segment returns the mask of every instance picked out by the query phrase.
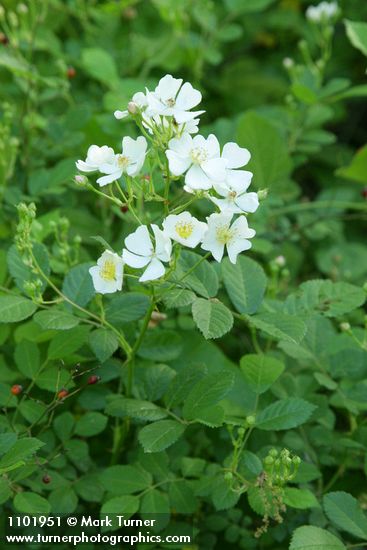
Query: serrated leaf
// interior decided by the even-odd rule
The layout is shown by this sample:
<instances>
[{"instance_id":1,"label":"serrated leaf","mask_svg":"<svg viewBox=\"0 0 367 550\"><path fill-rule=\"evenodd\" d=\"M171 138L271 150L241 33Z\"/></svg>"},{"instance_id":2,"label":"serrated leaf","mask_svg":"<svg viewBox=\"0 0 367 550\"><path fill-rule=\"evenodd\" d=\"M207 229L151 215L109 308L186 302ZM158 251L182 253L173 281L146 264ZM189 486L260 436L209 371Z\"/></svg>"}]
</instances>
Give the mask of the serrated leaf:
<instances>
[{"instance_id":1,"label":"serrated leaf","mask_svg":"<svg viewBox=\"0 0 367 550\"><path fill-rule=\"evenodd\" d=\"M196 296L192 291L185 289L173 289L162 294L162 299L164 303L167 308L173 308L184 307L190 305L194 301Z\"/></svg>"},{"instance_id":2,"label":"serrated leaf","mask_svg":"<svg viewBox=\"0 0 367 550\"><path fill-rule=\"evenodd\" d=\"M246 318L251 325L271 336L278 340L297 344L301 342L306 333L307 326L302 319L296 316L286 314L278 312L279 313L268 312L270 313L263 313L252 316L247 316Z\"/></svg>"},{"instance_id":3,"label":"serrated leaf","mask_svg":"<svg viewBox=\"0 0 367 550\"><path fill-rule=\"evenodd\" d=\"M360 539L367 541L367 519L358 502L352 495L342 491L332 492L324 496L323 501L324 510L329 519L340 529L345 531Z\"/></svg>"},{"instance_id":4,"label":"serrated leaf","mask_svg":"<svg viewBox=\"0 0 367 550\"><path fill-rule=\"evenodd\" d=\"M89 437L94 436L102 432L106 428L108 419L106 416L98 412L87 412L78 420L75 426L75 434L85 437Z\"/></svg>"},{"instance_id":5,"label":"serrated leaf","mask_svg":"<svg viewBox=\"0 0 367 550\"><path fill-rule=\"evenodd\" d=\"M139 507L140 501L138 497L133 495L122 495L124 496L115 497L104 502L101 508L100 514L102 518L106 516L110 518L112 523L112 527L106 526L102 531L114 530L119 528L118 518L114 517L118 515L124 516L124 519L128 519L138 511Z\"/></svg>"},{"instance_id":6,"label":"serrated leaf","mask_svg":"<svg viewBox=\"0 0 367 550\"><path fill-rule=\"evenodd\" d=\"M65 330L70 329L74 327L79 324L80 320L79 318L59 309L54 308L44 311L37 312L34 316L34 320L42 329L47 330Z\"/></svg>"},{"instance_id":7,"label":"serrated leaf","mask_svg":"<svg viewBox=\"0 0 367 550\"><path fill-rule=\"evenodd\" d=\"M51 507L49 503L46 499L35 493L31 492L19 492L15 497L13 502L16 510L21 513L25 514L38 515L36 514L46 515L50 513Z\"/></svg>"},{"instance_id":8,"label":"serrated leaf","mask_svg":"<svg viewBox=\"0 0 367 550\"><path fill-rule=\"evenodd\" d=\"M81 326L73 329L67 330L60 332L54 336L49 345L48 352L48 359L62 359L77 351L86 341L90 328L85 326Z\"/></svg>"},{"instance_id":9,"label":"serrated leaf","mask_svg":"<svg viewBox=\"0 0 367 550\"><path fill-rule=\"evenodd\" d=\"M284 503L288 506L298 509L319 508L320 506L314 494L310 490L306 489L302 489L291 487L286 487L284 491Z\"/></svg>"},{"instance_id":10,"label":"serrated leaf","mask_svg":"<svg viewBox=\"0 0 367 550\"><path fill-rule=\"evenodd\" d=\"M207 376L195 384L185 401L183 411L184 417L190 420L200 420L203 412L203 420L207 419L208 409L214 406L225 397L232 387L234 379L233 373L229 371L224 371Z\"/></svg>"},{"instance_id":11,"label":"serrated leaf","mask_svg":"<svg viewBox=\"0 0 367 550\"><path fill-rule=\"evenodd\" d=\"M30 300L21 296L9 295L4 296L0 296L0 323L9 323L18 322L23 320L31 316L37 309L37 305Z\"/></svg>"},{"instance_id":12,"label":"serrated leaf","mask_svg":"<svg viewBox=\"0 0 367 550\"><path fill-rule=\"evenodd\" d=\"M253 260L244 256L239 256L236 264L232 264L227 257L224 259L221 266L224 284L231 301L239 313L243 313L252 314L258 311L263 299L267 283L267 278L261 266Z\"/></svg>"},{"instance_id":13,"label":"serrated leaf","mask_svg":"<svg viewBox=\"0 0 367 550\"><path fill-rule=\"evenodd\" d=\"M283 430L293 428L306 422L316 408L316 406L300 398L286 398L273 403L260 412L256 420L256 427L265 430Z\"/></svg>"},{"instance_id":14,"label":"serrated leaf","mask_svg":"<svg viewBox=\"0 0 367 550\"><path fill-rule=\"evenodd\" d=\"M33 342L27 340L23 340L18 344L16 345L15 350L14 356L15 362L20 372L26 377L30 379L34 379L39 370L40 366L40 354L38 346Z\"/></svg>"},{"instance_id":15,"label":"serrated leaf","mask_svg":"<svg viewBox=\"0 0 367 550\"><path fill-rule=\"evenodd\" d=\"M103 363L112 356L117 349L119 344L117 337L115 333L108 329L103 328L99 328L91 332L89 336L89 344L95 355L100 362Z\"/></svg>"},{"instance_id":16,"label":"serrated leaf","mask_svg":"<svg viewBox=\"0 0 367 550\"><path fill-rule=\"evenodd\" d=\"M150 473L133 465L114 465L116 466L111 466L103 470L100 476L101 483L106 490L114 494L130 494L144 490L152 484L152 477Z\"/></svg>"},{"instance_id":17,"label":"serrated leaf","mask_svg":"<svg viewBox=\"0 0 367 550\"><path fill-rule=\"evenodd\" d=\"M72 268L65 277L62 288L62 291L67 297L78 305L84 307L94 297L95 293L91 276L89 273L89 269L93 264L89 262Z\"/></svg>"},{"instance_id":18,"label":"serrated leaf","mask_svg":"<svg viewBox=\"0 0 367 550\"><path fill-rule=\"evenodd\" d=\"M205 365L193 365L188 365L185 369L178 373L171 383L165 399L168 408L180 404L187 396L196 382L203 378L207 372Z\"/></svg>"},{"instance_id":19,"label":"serrated leaf","mask_svg":"<svg viewBox=\"0 0 367 550\"><path fill-rule=\"evenodd\" d=\"M150 301L148 296L144 294L136 292L132 292L130 293L122 294L115 296L106 309L106 318L109 323L116 327L141 319L149 309Z\"/></svg>"},{"instance_id":20,"label":"serrated leaf","mask_svg":"<svg viewBox=\"0 0 367 550\"><path fill-rule=\"evenodd\" d=\"M185 425L173 420L162 420L144 427L140 430L138 438L145 452L159 452L165 450L179 439L185 430Z\"/></svg>"},{"instance_id":21,"label":"serrated leaf","mask_svg":"<svg viewBox=\"0 0 367 550\"><path fill-rule=\"evenodd\" d=\"M0 461L0 469L7 468L13 464L27 459L36 453L36 451L45 445L43 442L35 438L31 438L27 437L18 440L3 456Z\"/></svg>"},{"instance_id":22,"label":"serrated leaf","mask_svg":"<svg viewBox=\"0 0 367 550\"><path fill-rule=\"evenodd\" d=\"M289 550L346 550L346 547L341 540L334 535L325 530L318 527L310 526L303 526L296 529L293 534Z\"/></svg>"},{"instance_id":23,"label":"serrated leaf","mask_svg":"<svg viewBox=\"0 0 367 550\"><path fill-rule=\"evenodd\" d=\"M176 270L173 275L174 280L178 282L183 286L206 298L210 298L217 295L219 284L218 277L212 265L207 260L203 260L201 256L193 252L187 250L183 250L178 261Z\"/></svg>"},{"instance_id":24,"label":"serrated leaf","mask_svg":"<svg viewBox=\"0 0 367 550\"><path fill-rule=\"evenodd\" d=\"M137 353L140 357L156 361L170 361L177 358L180 354L182 349L181 339L180 335L172 331L160 330L156 330L148 331Z\"/></svg>"},{"instance_id":25,"label":"serrated leaf","mask_svg":"<svg viewBox=\"0 0 367 550\"><path fill-rule=\"evenodd\" d=\"M142 400L126 398L118 396L120 397L115 398L108 403L105 410L106 414L116 417L130 417L141 420L154 421L167 417L167 413L161 408L151 402Z\"/></svg>"},{"instance_id":26,"label":"serrated leaf","mask_svg":"<svg viewBox=\"0 0 367 550\"><path fill-rule=\"evenodd\" d=\"M246 381L254 392L260 395L269 389L273 383L277 380L284 370L284 364L275 358L262 355L249 354L241 358L240 365L241 370Z\"/></svg>"},{"instance_id":27,"label":"serrated leaf","mask_svg":"<svg viewBox=\"0 0 367 550\"><path fill-rule=\"evenodd\" d=\"M233 317L229 309L222 303L216 300L206 300L202 298L197 298L192 305L192 312L195 323L206 339L214 339L219 338L228 332L233 327Z\"/></svg>"}]
</instances>

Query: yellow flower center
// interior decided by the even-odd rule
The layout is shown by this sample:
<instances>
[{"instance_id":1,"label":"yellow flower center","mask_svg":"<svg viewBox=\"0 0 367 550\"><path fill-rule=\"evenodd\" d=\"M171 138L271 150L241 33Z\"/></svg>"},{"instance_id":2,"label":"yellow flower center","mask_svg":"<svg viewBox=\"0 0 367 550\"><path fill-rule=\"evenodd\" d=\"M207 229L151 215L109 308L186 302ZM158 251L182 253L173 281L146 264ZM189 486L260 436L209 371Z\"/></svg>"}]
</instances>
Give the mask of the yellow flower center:
<instances>
[{"instance_id":1,"label":"yellow flower center","mask_svg":"<svg viewBox=\"0 0 367 550\"><path fill-rule=\"evenodd\" d=\"M191 158L193 163L196 164L200 164L203 162L207 160L208 156L207 152L205 149L198 147L191 149Z\"/></svg>"},{"instance_id":2,"label":"yellow flower center","mask_svg":"<svg viewBox=\"0 0 367 550\"><path fill-rule=\"evenodd\" d=\"M228 198L230 201L234 201L237 196L237 193L234 191L230 191L228 195Z\"/></svg>"},{"instance_id":3,"label":"yellow flower center","mask_svg":"<svg viewBox=\"0 0 367 550\"><path fill-rule=\"evenodd\" d=\"M178 222L175 226L176 233L181 237L181 238L186 239L190 237L194 229L192 222Z\"/></svg>"},{"instance_id":4,"label":"yellow flower center","mask_svg":"<svg viewBox=\"0 0 367 550\"><path fill-rule=\"evenodd\" d=\"M106 260L100 270L100 277L104 280L109 282L115 280L116 278L116 266L113 260Z\"/></svg>"},{"instance_id":5,"label":"yellow flower center","mask_svg":"<svg viewBox=\"0 0 367 550\"><path fill-rule=\"evenodd\" d=\"M117 162L120 168L125 168L128 166L129 162L129 158L123 155L118 155L117 158Z\"/></svg>"},{"instance_id":6,"label":"yellow flower center","mask_svg":"<svg viewBox=\"0 0 367 550\"><path fill-rule=\"evenodd\" d=\"M231 229L228 225L221 225L223 226L219 226L216 230L216 237L218 242L223 245L227 244L234 238L235 234L235 230Z\"/></svg>"},{"instance_id":7,"label":"yellow flower center","mask_svg":"<svg viewBox=\"0 0 367 550\"><path fill-rule=\"evenodd\" d=\"M167 99L165 103L166 103L167 106L171 108L175 106L176 102L174 98L170 98L168 99Z\"/></svg>"}]
</instances>

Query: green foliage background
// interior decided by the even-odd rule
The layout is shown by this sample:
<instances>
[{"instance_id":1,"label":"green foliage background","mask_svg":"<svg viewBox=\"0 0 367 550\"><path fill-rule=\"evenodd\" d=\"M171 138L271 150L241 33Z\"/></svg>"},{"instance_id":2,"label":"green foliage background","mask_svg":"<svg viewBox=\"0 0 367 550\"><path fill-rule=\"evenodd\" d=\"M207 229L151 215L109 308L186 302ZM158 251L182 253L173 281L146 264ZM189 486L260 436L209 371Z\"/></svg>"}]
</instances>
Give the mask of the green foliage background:
<instances>
[{"instance_id":1,"label":"green foliage background","mask_svg":"<svg viewBox=\"0 0 367 550\"><path fill-rule=\"evenodd\" d=\"M366 475L367 344L365 303L367 272L366 221L367 152L366 107L367 3L363 0L343 0L323 78L307 64L309 54L316 60L322 39L304 15L308 0L119 0L37 0L26 2L27 12L12 0L3 1L0 43L0 261L0 407L0 499L5 516L17 513L135 513L179 517L178 534L193 524L197 536L192 549L337 550L367 546ZM191 251L183 254L175 275L182 288L159 299L158 310L168 315L149 329L135 350L135 376L131 394L120 343L123 336L133 347L152 310L145 287L129 283L123 293L101 300L95 296L88 270L104 248L104 240L120 251L125 236L135 227L129 214L75 185L75 163L92 143L118 148L122 135L138 135L132 122L114 120L113 110L124 108L134 92L153 86L166 72L190 81L202 91L206 114L202 117L203 133L215 132L221 142L234 141L250 150L255 189L268 189L268 196L250 222L257 232L253 249L234 266L225 260L220 266L207 261L182 280L197 258ZM30 230L34 255L43 273L44 304L36 301L34 283L40 276L25 264L13 241L18 226L16 204L34 202L38 212ZM285 448L302 459L297 472L285 471L277 478L270 459ZM10 394L14 383L24 386L20 396ZM102 318L102 322L91 322L84 308ZM97 384L87 384L90 374L102 377ZM61 387L70 391L66 400L57 397ZM287 71L282 59L294 58L294 65ZM202 203L197 207L202 217L209 212Z\"/></svg>"}]
</instances>

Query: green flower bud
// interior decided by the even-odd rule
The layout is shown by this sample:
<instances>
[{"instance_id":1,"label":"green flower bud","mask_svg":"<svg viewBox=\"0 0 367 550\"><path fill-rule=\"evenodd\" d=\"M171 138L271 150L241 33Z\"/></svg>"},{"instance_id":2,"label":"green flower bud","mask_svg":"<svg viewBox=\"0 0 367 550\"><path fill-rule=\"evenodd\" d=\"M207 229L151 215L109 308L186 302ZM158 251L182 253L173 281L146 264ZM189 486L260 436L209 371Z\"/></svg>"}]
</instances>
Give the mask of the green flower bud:
<instances>
[{"instance_id":1,"label":"green flower bud","mask_svg":"<svg viewBox=\"0 0 367 550\"><path fill-rule=\"evenodd\" d=\"M228 471L224 474L224 479L227 481L231 481L233 479L233 475L232 472Z\"/></svg>"},{"instance_id":2,"label":"green flower bud","mask_svg":"<svg viewBox=\"0 0 367 550\"><path fill-rule=\"evenodd\" d=\"M255 416L251 415L250 415L246 417L246 421L249 426L253 426L256 422L256 420Z\"/></svg>"},{"instance_id":3,"label":"green flower bud","mask_svg":"<svg viewBox=\"0 0 367 550\"><path fill-rule=\"evenodd\" d=\"M275 458L278 456L278 452L277 449L274 448L269 451L269 455Z\"/></svg>"},{"instance_id":4,"label":"green flower bud","mask_svg":"<svg viewBox=\"0 0 367 550\"><path fill-rule=\"evenodd\" d=\"M269 466L274 464L274 458L271 456L269 455L265 457L264 462L265 465Z\"/></svg>"}]
</instances>

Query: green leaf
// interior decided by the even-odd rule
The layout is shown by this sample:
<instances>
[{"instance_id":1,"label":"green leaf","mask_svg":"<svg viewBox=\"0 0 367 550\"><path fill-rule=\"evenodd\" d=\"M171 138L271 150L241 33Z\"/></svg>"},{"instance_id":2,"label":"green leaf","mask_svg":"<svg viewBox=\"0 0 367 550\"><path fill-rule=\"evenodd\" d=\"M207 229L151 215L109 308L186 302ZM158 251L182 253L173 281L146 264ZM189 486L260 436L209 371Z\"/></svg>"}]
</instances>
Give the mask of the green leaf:
<instances>
[{"instance_id":1,"label":"green leaf","mask_svg":"<svg viewBox=\"0 0 367 550\"><path fill-rule=\"evenodd\" d=\"M113 298L113 299L106 309L106 318L109 323L116 327L141 319L146 313L149 307L150 303L149 297L144 294L136 292L130 292L132 293L120 294Z\"/></svg>"},{"instance_id":2,"label":"green leaf","mask_svg":"<svg viewBox=\"0 0 367 550\"><path fill-rule=\"evenodd\" d=\"M36 453L37 450L44 446L43 442L35 438L26 437L18 440L3 456L0 461L0 470L4 468L4 469L14 464L22 461L29 458Z\"/></svg>"},{"instance_id":3,"label":"green leaf","mask_svg":"<svg viewBox=\"0 0 367 550\"><path fill-rule=\"evenodd\" d=\"M87 412L78 420L75 426L75 434L85 437L89 437L94 436L102 432L106 427L108 420L106 416L101 413L97 412Z\"/></svg>"},{"instance_id":4,"label":"green leaf","mask_svg":"<svg viewBox=\"0 0 367 550\"><path fill-rule=\"evenodd\" d=\"M287 398L274 402L267 407L257 416L256 423L257 428L269 431L290 429L298 426L306 422L316 408L314 405L300 398Z\"/></svg>"},{"instance_id":5,"label":"green leaf","mask_svg":"<svg viewBox=\"0 0 367 550\"><path fill-rule=\"evenodd\" d=\"M20 296L10 295L0 296L0 323L11 323L21 321L27 318L33 314L37 310L37 305L30 300Z\"/></svg>"},{"instance_id":6,"label":"green leaf","mask_svg":"<svg viewBox=\"0 0 367 550\"><path fill-rule=\"evenodd\" d=\"M222 474L215 482L212 496L214 505L217 510L225 510L234 507L238 501L240 497L239 493L232 490L230 482L225 479Z\"/></svg>"},{"instance_id":7,"label":"green leaf","mask_svg":"<svg viewBox=\"0 0 367 550\"><path fill-rule=\"evenodd\" d=\"M89 273L89 268L94 264L90 263L84 263L72 268L65 277L62 288L62 292L72 301L78 305L84 307L94 297L95 293L91 276Z\"/></svg>"},{"instance_id":8,"label":"green leaf","mask_svg":"<svg viewBox=\"0 0 367 550\"><path fill-rule=\"evenodd\" d=\"M233 327L233 316L229 309L223 304L217 300L208 300L201 298L196 298L192 305L192 312L195 323L206 339L212 339L219 338L228 332Z\"/></svg>"},{"instance_id":9,"label":"green leaf","mask_svg":"<svg viewBox=\"0 0 367 550\"><path fill-rule=\"evenodd\" d=\"M70 330L65 330L55 335L49 344L48 353L48 357L50 360L57 359L63 359L80 349L85 342L87 338L90 328L85 326L81 326Z\"/></svg>"},{"instance_id":10,"label":"green leaf","mask_svg":"<svg viewBox=\"0 0 367 550\"><path fill-rule=\"evenodd\" d=\"M328 317L336 317L341 316L354 310L363 305L366 300L366 294L363 289L354 285L343 282L334 282L327 280L310 280L300 285L299 289L294 295L290 295L286 301L286 307L288 312L293 314L296 313L313 312L322 313Z\"/></svg>"},{"instance_id":11,"label":"green leaf","mask_svg":"<svg viewBox=\"0 0 367 550\"><path fill-rule=\"evenodd\" d=\"M367 145L358 150L352 159L351 163L347 166L341 168L336 171L337 175L356 182L365 185L367 184ZM366 87L366 96L367 94L367 85Z\"/></svg>"},{"instance_id":12,"label":"green leaf","mask_svg":"<svg viewBox=\"0 0 367 550\"><path fill-rule=\"evenodd\" d=\"M46 499L35 493L31 492L19 492L15 497L13 502L16 510L21 513L25 514L38 515L36 514L46 515L50 513L51 507L49 503Z\"/></svg>"},{"instance_id":13,"label":"green leaf","mask_svg":"<svg viewBox=\"0 0 367 550\"><path fill-rule=\"evenodd\" d=\"M185 401L183 411L184 417L190 420L199 420L203 417L207 419L208 410L210 409L225 397L232 388L234 380L234 376L232 372L228 371L224 371L207 376L195 384Z\"/></svg>"},{"instance_id":14,"label":"green leaf","mask_svg":"<svg viewBox=\"0 0 367 550\"><path fill-rule=\"evenodd\" d=\"M171 383L165 399L168 408L180 404L187 396L196 382L203 378L206 375L207 371L206 367L202 365L197 365L189 365L184 369L178 373Z\"/></svg>"},{"instance_id":15,"label":"green leaf","mask_svg":"<svg viewBox=\"0 0 367 550\"><path fill-rule=\"evenodd\" d=\"M218 277L212 265L200 255L190 251L183 250L178 261L176 269L173 275L174 280L178 282L185 287L206 298L214 297L217 294L219 285Z\"/></svg>"},{"instance_id":16,"label":"green leaf","mask_svg":"<svg viewBox=\"0 0 367 550\"><path fill-rule=\"evenodd\" d=\"M276 1L274 0L246 0L245 2L242 0L224 0L227 7L231 12L235 12L237 14L247 13L258 12L262 11Z\"/></svg>"},{"instance_id":17,"label":"green leaf","mask_svg":"<svg viewBox=\"0 0 367 550\"><path fill-rule=\"evenodd\" d=\"M10 448L14 446L14 445L17 440L17 434L13 432L9 432L11 433L6 433L0 434L0 454L2 455L7 452Z\"/></svg>"},{"instance_id":18,"label":"green leaf","mask_svg":"<svg viewBox=\"0 0 367 550\"><path fill-rule=\"evenodd\" d=\"M296 529L293 534L289 550L346 550L346 546L336 536L321 528L312 526L303 526Z\"/></svg>"},{"instance_id":19,"label":"green leaf","mask_svg":"<svg viewBox=\"0 0 367 550\"><path fill-rule=\"evenodd\" d=\"M111 520L113 525L112 529L114 530L119 528L118 519L113 516L119 515L123 515L124 519L128 519L138 511L140 502L138 496L128 495L122 495L124 496L115 497L106 501L102 506L100 511L101 517L109 516ZM103 531L111 530L111 528L104 528Z\"/></svg>"},{"instance_id":20,"label":"green leaf","mask_svg":"<svg viewBox=\"0 0 367 550\"><path fill-rule=\"evenodd\" d=\"M314 494L310 490L306 489L302 489L290 487L286 487L284 491L284 503L288 506L298 509L319 508L320 506Z\"/></svg>"},{"instance_id":21,"label":"green leaf","mask_svg":"<svg viewBox=\"0 0 367 550\"><path fill-rule=\"evenodd\" d=\"M118 74L115 61L112 56L105 49L97 48L86 48L82 50L81 59L83 67L89 75L98 80L109 87L115 87L119 80Z\"/></svg>"},{"instance_id":22,"label":"green leaf","mask_svg":"<svg viewBox=\"0 0 367 550\"><path fill-rule=\"evenodd\" d=\"M25 377L30 379L34 379L39 370L40 366L40 354L38 346L33 342L27 340L23 340L18 344L16 345L15 350L14 356L15 362L19 370Z\"/></svg>"},{"instance_id":23,"label":"green leaf","mask_svg":"<svg viewBox=\"0 0 367 550\"><path fill-rule=\"evenodd\" d=\"M73 431L75 423L74 416L68 411L61 414L56 417L53 423L54 430L56 434L61 441L66 441L71 438Z\"/></svg>"},{"instance_id":24,"label":"green leaf","mask_svg":"<svg viewBox=\"0 0 367 550\"><path fill-rule=\"evenodd\" d=\"M182 350L181 337L176 332L165 330L159 330L155 329L147 332L143 341L137 353L140 357L156 361L170 361L176 359L180 354Z\"/></svg>"},{"instance_id":25,"label":"green leaf","mask_svg":"<svg viewBox=\"0 0 367 550\"><path fill-rule=\"evenodd\" d=\"M276 313L268 312L246 317L247 320L250 324L274 338L278 340L297 344L301 342L306 333L307 327L303 320L296 316L278 312Z\"/></svg>"},{"instance_id":26,"label":"green leaf","mask_svg":"<svg viewBox=\"0 0 367 550\"><path fill-rule=\"evenodd\" d=\"M51 506L52 513L57 514L69 514L73 513L76 509L78 504L78 498L76 494L73 489L69 485L64 487L60 487L51 492L48 498L48 500Z\"/></svg>"},{"instance_id":27,"label":"green leaf","mask_svg":"<svg viewBox=\"0 0 367 550\"><path fill-rule=\"evenodd\" d=\"M367 23L363 22L356 22L348 20L345 20L346 31L349 39L353 46L358 49L367 57Z\"/></svg>"},{"instance_id":28,"label":"green leaf","mask_svg":"<svg viewBox=\"0 0 367 550\"><path fill-rule=\"evenodd\" d=\"M195 496L192 490L188 484L184 479L179 481L174 481L170 484L168 493L171 507L176 513L181 514L191 514L196 512L197 506L197 501Z\"/></svg>"},{"instance_id":29,"label":"green leaf","mask_svg":"<svg viewBox=\"0 0 367 550\"><path fill-rule=\"evenodd\" d=\"M168 523L169 519L170 510L169 503L167 495L156 489L150 491L144 495L141 502L140 513L144 519L145 516L150 520L154 519L156 528L160 529ZM155 517L151 518L153 513Z\"/></svg>"},{"instance_id":30,"label":"green leaf","mask_svg":"<svg viewBox=\"0 0 367 550\"><path fill-rule=\"evenodd\" d=\"M264 117L254 112L249 111L239 119L237 135L237 141L240 146L248 148L251 152L251 159L246 168L254 173L254 183L257 189L261 189L282 184L288 179L291 168L291 163L286 142L283 135L279 132L277 128Z\"/></svg>"},{"instance_id":31,"label":"green leaf","mask_svg":"<svg viewBox=\"0 0 367 550\"><path fill-rule=\"evenodd\" d=\"M336 526L338 528L345 531L354 536L363 540L367 540L367 519L360 506L357 500L349 494L342 491L328 493L323 499L323 505L325 512L328 517Z\"/></svg>"},{"instance_id":32,"label":"green leaf","mask_svg":"<svg viewBox=\"0 0 367 550\"><path fill-rule=\"evenodd\" d=\"M115 333L108 329L103 328L99 328L91 332L89 336L89 344L95 355L100 362L103 363L112 356L117 349L119 344L117 337Z\"/></svg>"},{"instance_id":33,"label":"green leaf","mask_svg":"<svg viewBox=\"0 0 367 550\"><path fill-rule=\"evenodd\" d=\"M152 477L150 473L142 469L132 465L116 465L104 469L100 476L101 483L106 490L114 494L130 494L144 490L152 484Z\"/></svg>"},{"instance_id":34,"label":"green leaf","mask_svg":"<svg viewBox=\"0 0 367 550\"><path fill-rule=\"evenodd\" d=\"M29 282L33 282L38 279L41 280L41 290L45 289L47 285L46 281L37 274L33 272L32 268L24 263L21 255L18 251L15 244L8 249L7 260L8 268L10 273L14 279L17 286L21 291L25 292L25 283ZM50 274L49 258L47 248L41 243L35 243L33 246L33 253L40 267L47 276Z\"/></svg>"},{"instance_id":35,"label":"green leaf","mask_svg":"<svg viewBox=\"0 0 367 550\"><path fill-rule=\"evenodd\" d=\"M164 410L153 403L148 401L126 398L119 396L110 401L107 406L105 412L111 416L124 418L125 417L130 417L141 420L154 421L167 417L167 414Z\"/></svg>"},{"instance_id":36,"label":"green leaf","mask_svg":"<svg viewBox=\"0 0 367 550\"><path fill-rule=\"evenodd\" d=\"M170 309L173 308L184 307L190 305L194 301L196 296L192 291L184 289L172 289L174 290L167 291L162 294L162 299L166 307Z\"/></svg>"},{"instance_id":37,"label":"green leaf","mask_svg":"<svg viewBox=\"0 0 367 550\"><path fill-rule=\"evenodd\" d=\"M160 420L162 421L155 422L146 426L140 430L138 438L145 451L149 453L162 451L170 446L178 440L185 430L185 425L173 420Z\"/></svg>"},{"instance_id":38,"label":"green leaf","mask_svg":"<svg viewBox=\"0 0 367 550\"><path fill-rule=\"evenodd\" d=\"M43 370L36 378L36 382L37 386L48 391L55 392L59 390L70 383L70 372L64 369L59 366L53 365L55 366L50 366Z\"/></svg>"},{"instance_id":39,"label":"green leaf","mask_svg":"<svg viewBox=\"0 0 367 550\"><path fill-rule=\"evenodd\" d=\"M252 314L256 312L262 303L267 283L267 278L261 266L253 260L244 256L239 256L236 264L232 264L226 257L222 262L221 266L224 284L231 300L238 312L243 313Z\"/></svg>"},{"instance_id":40,"label":"green leaf","mask_svg":"<svg viewBox=\"0 0 367 550\"><path fill-rule=\"evenodd\" d=\"M284 364L277 359L263 355L248 354L240 359L240 367L246 381L254 392L260 395L268 390L271 386L278 378L284 370Z\"/></svg>"},{"instance_id":41,"label":"green leaf","mask_svg":"<svg viewBox=\"0 0 367 550\"><path fill-rule=\"evenodd\" d=\"M49 310L37 312L34 316L34 321L41 326L42 329L47 330L65 330L70 329L74 327L80 323L80 319L62 310L55 308L49 309Z\"/></svg>"}]
</instances>

